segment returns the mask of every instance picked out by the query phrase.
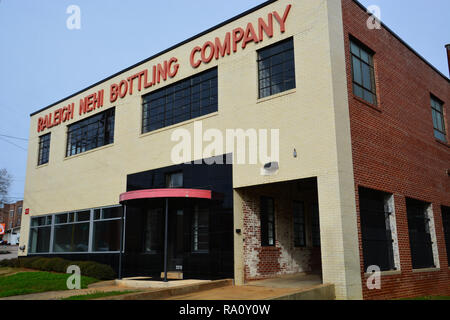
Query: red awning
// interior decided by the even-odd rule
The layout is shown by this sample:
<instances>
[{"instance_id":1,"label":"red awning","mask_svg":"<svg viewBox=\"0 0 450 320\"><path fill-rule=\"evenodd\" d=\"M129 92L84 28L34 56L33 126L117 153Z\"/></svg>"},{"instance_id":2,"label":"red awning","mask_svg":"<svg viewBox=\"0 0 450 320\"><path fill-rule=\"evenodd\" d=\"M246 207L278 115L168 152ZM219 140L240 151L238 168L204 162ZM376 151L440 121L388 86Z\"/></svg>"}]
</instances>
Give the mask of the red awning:
<instances>
[{"instance_id":1,"label":"red awning","mask_svg":"<svg viewBox=\"0 0 450 320\"><path fill-rule=\"evenodd\" d=\"M150 189L148 190L141 190L124 193L120 195L120 203L127 201L134 200L146 199L175 198L184 198L207 199L212 199L213 194L211 190L191 189Z\"/></svg>"}]
</instances>

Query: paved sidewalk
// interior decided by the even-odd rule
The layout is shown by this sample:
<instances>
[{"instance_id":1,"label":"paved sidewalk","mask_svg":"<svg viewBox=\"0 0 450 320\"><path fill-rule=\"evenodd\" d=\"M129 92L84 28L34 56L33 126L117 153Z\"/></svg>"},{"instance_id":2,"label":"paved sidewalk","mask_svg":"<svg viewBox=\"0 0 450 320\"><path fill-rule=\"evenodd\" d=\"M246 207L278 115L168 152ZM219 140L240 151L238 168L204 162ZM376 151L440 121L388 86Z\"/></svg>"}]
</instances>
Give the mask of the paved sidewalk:
<instances>
[{"instance_id":1,"label":"paved sidewalk","mask_svg":"<svg viewBox=\"0 0 450 320\"><path fill-rule=\"evenodd\" d=\"M209 281L185 281L186 283L178 282L179 285L170 286L165 288L156 287L152 288L140 288L129 286L123 286L127 281L119 283L123 285L117 285L116 281L106 281L97 283L90 285L88 289L48 292L2 298L1 300L58 300L78 295L84 295L99 292L124 291L135 291L135 293L129 293L125 295L100 298L100 300L261 300L285 297L292 299L315 299L331 298L329 292L320 288L330 285L321 285L321 280L319 275L301 275L284 276L276 278L250 282L243 286L232 286L231 280ZM134 281L128 280L132 285ZM334 286L332 292L334 296Z\"/></svg>"},{"instance_id":2,"label":"paved sidewalk","mask_svg":"<svg viewBox=\"0 0 450 320\"><path fill-rule=\"evenodd\" d=\"M246 286L227 286L198 292L166 298L165 300L263 300L285 295L291 294L299 290L298 289L274 288L251 286L244 285Z\"/></svg>"},{"instance_id":3,"label":"paved sidewalk","mask_svg":"<svg viewBox=\"0 0 450 320\"><path fill-rule=\"evenodd\" d=\"M74 290L58 291L54 291L39 293L0 298L0 300L58 300L74 296L90 294L100 292L125 291L138 291L134 288L120 287L114 285L109 281L106 282L102 282L91 285L86 289Z\"/></svg>"}]
</instances>

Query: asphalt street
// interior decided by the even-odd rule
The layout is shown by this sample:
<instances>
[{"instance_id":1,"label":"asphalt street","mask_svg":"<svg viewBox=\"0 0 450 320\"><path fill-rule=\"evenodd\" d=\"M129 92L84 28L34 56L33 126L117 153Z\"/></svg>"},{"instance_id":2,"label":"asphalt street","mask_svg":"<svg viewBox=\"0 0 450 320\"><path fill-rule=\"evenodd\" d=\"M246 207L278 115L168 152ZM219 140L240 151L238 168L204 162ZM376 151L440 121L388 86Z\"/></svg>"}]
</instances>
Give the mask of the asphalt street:
<instances>
[{"instance_id":1,"label":"asphalt street","mask_svg":"<svg viewBox=\"0 0 450 320\"><path fill-rule=\"evenodd\" d=\"M18 254L18 246L10 246L0 245L0 252L8 251L11 253L7 254L0 254L0 260L8 259L17 258Z\"/></svg>"}]
</instances>

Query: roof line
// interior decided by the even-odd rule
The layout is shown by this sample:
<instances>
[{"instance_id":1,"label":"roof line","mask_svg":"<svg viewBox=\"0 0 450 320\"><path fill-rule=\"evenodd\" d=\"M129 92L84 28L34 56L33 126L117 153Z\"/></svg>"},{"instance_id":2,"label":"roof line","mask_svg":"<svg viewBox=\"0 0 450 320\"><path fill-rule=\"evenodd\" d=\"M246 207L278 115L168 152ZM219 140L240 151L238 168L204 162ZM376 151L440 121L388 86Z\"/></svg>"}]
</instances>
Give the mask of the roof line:
<instances>
[{"instance_id":1,"label":"roof line","mask_svg":"<svg viewBox=\"0 0 450 320\"><path fill-rule=\"evenodd\" d=\"M246 11L223 22L204 31L173 46L158 53L135 64L122 70L87 87L73 94L37 111L30 114L30 118L31 117L54 106L59 104L66 100L70 99L77 95L94 87L136 67L147 62L156 58L181 46L205 35L230 23L252 13L273 3L278 0L267 0L261 4Z\"/></svg>"},{"instance_id":2,"label":"roof line","mask_svg":"<svg viewBox=\"0 0 450 320\"><path fill-rule=\"evenodd\" d=\"M94 87L134 68L156 58L181 46L205 35L228 24L245 16L269 5L277 1L278 0L267 0L261 4L225 21L202 32L152 56L141 61L114 74L95 83L75 93L30 114L31 117L56 105ZM398 35L382 22L381 21L382 26L418 57L422 60L436 72L450 83L450 79L441 72L416 51L401 38ZM353 0L359 7L367 13L367 8L357 0Z\"/></svg>"},{"instance_id":3,"label":"roof line","mask_svg":"<svg viewBox=\"0 0 450 320\"><path fill-rule=\"evenodd\" d=\"M433 65L421 55L414 49L405 41L391 29L385 24L381 21L380 21L383 28L387 30L389 32L413 53L429 66L442 77L450 83L450 79L440 71ZM366 7L357 0L353 0L359 7L367 13L368 12Z\"/></svg>"}]
</instances>

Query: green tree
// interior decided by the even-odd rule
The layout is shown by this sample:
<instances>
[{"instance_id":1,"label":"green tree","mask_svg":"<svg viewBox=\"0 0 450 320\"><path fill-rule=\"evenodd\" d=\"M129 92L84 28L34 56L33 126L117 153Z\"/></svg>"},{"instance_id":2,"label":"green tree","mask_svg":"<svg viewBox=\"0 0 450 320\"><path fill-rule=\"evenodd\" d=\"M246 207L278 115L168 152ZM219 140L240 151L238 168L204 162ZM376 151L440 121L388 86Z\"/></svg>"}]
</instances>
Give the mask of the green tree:
<instances>
[{"instance_id":1,"label":"green tree","mask_svg":"<svg viewBox=\"0 0 450 320\"><path fill-rule=\"evenodd\" d=\"M6 196L7 196L8 192L10 186L12 181L12 177L8 172L6 169L0 169L0 203L3 203Z\"/></svg>"}]
</instances>

